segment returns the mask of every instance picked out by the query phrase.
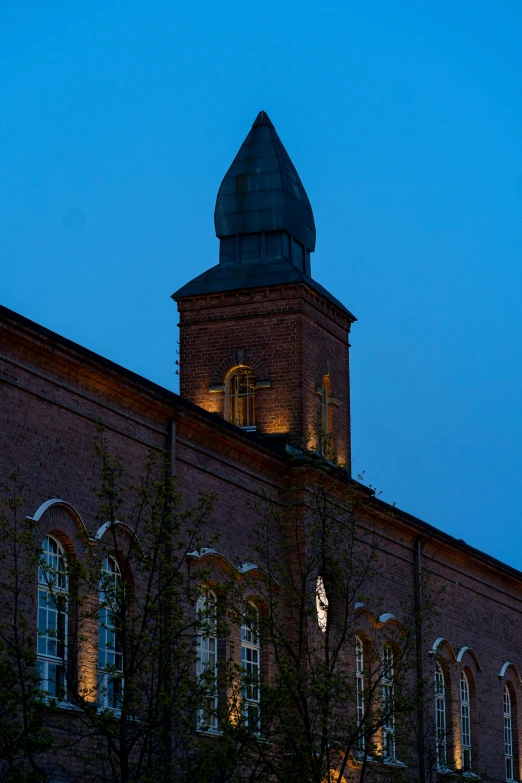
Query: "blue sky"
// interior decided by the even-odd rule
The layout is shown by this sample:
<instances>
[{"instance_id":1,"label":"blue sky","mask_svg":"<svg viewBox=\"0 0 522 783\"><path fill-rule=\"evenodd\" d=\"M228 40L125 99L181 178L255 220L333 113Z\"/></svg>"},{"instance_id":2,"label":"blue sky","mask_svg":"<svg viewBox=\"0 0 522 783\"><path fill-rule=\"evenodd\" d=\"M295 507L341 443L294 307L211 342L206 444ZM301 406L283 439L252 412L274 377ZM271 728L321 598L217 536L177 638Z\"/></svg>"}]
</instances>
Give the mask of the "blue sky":
<instances>
[{"instance_id":1,"label":"blue sky","mask_svg":"<svg viewBox=\"0 0 522 783\"><path fill-rule=\"evenodd\" d=\"M311 260L314 277L340 298L359 319L352 331L353 469L383 491L382 497L520 569L522 532L519 490L522 471L522 381L520 308L522 291L522 5L518 2L323 2L210 3L124 2L23 2L3 7L0 28L0 303L171 389L175 389L176 309L169 295L189 279L217 262L218 244L213 231L213 208L219 184L258 111L267 110L302 178L313 207L317 226L317 249Z\"/></svg>"}]
</instances>

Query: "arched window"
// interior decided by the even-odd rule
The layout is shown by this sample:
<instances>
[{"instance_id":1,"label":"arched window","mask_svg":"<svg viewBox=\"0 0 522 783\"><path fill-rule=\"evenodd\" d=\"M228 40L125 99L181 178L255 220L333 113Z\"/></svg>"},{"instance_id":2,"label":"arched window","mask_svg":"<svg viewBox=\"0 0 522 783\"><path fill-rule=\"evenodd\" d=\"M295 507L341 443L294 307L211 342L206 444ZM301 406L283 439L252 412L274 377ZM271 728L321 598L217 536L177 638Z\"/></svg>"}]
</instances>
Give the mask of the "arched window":
<instances>
[{"instance_id":1,"label":"arched window","mask_svg":"<svg viewBox=\"0 0 522 783\"><path fill-rule=\"evenodd\" d=\"M505 756L506 780L510 781L514 779L513 743L513 722L511 696L507 684L504 688L504 734Z\"/></svg>"},{"instance_id":2,"label":"arched window","mask_svg":"<svg viewBox=\"0 0 522 783\"><path fill-rule=\"evenodd\" d=\"M360 638L356 636L355 643L356 682L356 703L357 725L359 734L357 741L357 749L362 752L365 746L365 740L364 731L365 727L364 692L364 649L363 644Z\"/></svg>"},{"instance_id":3,"label":"arched window","mask_svg":"<svg viewBox=\"0 0 522 783\"><path fill-rule=\"evenodd\" d=\"M248 728L257 732L260 727L260 681L261 651L259 635L259 613L257 607L251 603L247 603L244 610L241 632L241 663L243 671L243 685L242 689L243 705L243 713L246 719Z\"/></svg>"},{"instance_id":4,"label":"arched window","mask_svg":"<svg viewBox=\"0 0 522 783\"><path fill-rule=\"evenodd\" d=\"M394 697L393 691L394 683L394 655L391 646L385 645L383 648L382 671L381 689L382 695L382 705L381 703L383 726L383 756L385 760L394 760L396 752L395 744L396 744Z\"/></svg>"},{"instance_id":5,"label":"arched window","mask_svg":"<svg viewBox=\"0 0 522 783\"><path fill-rule=\"evenodd\" d=\"M255 426L255 396L256 378L250 369L246 367L239 367L228 376L226 383L226 417L229 422L242 427L251 427Z\"/></svg>"},{"instance_id":6,"label":"arched window","mask_svg":"<svg viewBox=\"0 0 522 783\"><path fill-rule=\"evenodd\" d=\"M206 731L218 731L217 662L217 642L216 599L214 593L204 587L199 596L197 604L197 612L199 632L197 639L197 659L196 670L200 683L204 685L203 708L198 711L198 729Z\"/></svg>"},{"instance_id":7,"label":"arched window","mask_svg":"<svg viewBox=\"0 0 522 783\"><path fill-rule=\"evenodd\" d=\"M51 697L62 700L66 698L66 671L68 632L67 601L68 579L66 555L60 542L54 537L50 535L43 540L38 569L38 627L37 650L37 670L40 688Z\"/></svg>"},{"instance_id":8,"label":"arched window","mask_svg":"<svg viewBox=\"0 0 522 783\"><path fill-rule=\"evenodd\" d=\"M471 710L469 681L465 672L462 672L460 679L460 706L461 728L462 764L463 771L470 771L472 763L471 726Z\"/></svg>"},{"instance_id":9,"label":"arched window","mask_svg":"<svg viewBox=\"0 0 522 783\"><path fill-rule=\"evenodd\" d=\"M444 673L440 664L437 663L435 673L435 712L436 734L436 743L437 765L439 770L445 770L447 767L447 726L446 703L446 691Z\"/></svg>"},{"instance_id":10,"label":"arched window","mask_svg":"<svg viewBox=\"0 0 522 783\"><path fill-rule=\"evenodd\" d=\"M98 701L101 706L108 709L121 709L124 682L123 675L123 653L120 635L117 631L124 600L124 587L122 583L120 566L114 557L109 556L104 559L100 581L99 596L100 600L99 613L98 662L99 675L98 680Z\"/></svg>"}]
</instances>

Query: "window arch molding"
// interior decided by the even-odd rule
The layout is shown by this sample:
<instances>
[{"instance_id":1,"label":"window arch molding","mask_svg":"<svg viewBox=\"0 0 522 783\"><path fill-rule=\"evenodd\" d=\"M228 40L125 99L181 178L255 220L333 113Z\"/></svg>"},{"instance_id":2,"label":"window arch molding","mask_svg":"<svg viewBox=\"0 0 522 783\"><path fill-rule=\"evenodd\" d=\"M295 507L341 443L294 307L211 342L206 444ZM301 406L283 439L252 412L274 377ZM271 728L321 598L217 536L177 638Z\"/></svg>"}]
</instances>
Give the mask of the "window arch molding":
<instances>
[{"instance_id":1,"label":"window arch molding","mask_svg":"<svg viewBox=\"0 0 522 783\"><path fill-rule=\"evenodd\" d=\"M59 539L67 554L68 558L82 559L83 554L82 550L81 539L85 541L89 540L88 532L84 522L77 510L72 505L65 501L54 499L47 501L41 505L35 515L26 517L34 522L39 540L43 541L46 535L51 534Z\"/></svg>"},{"instance_id":2,"label":"window arch molding","mask_svg":"<svg viewBox=\"0 0 522 783\"><path fill-rule=\"evenodd\" d=\"M265 388L270 386L270 379L268 369L262 360L254 354L248 351L242 349L238 349L225 357L214 370L210 380L210 391L224 391L224 384L226 378L234 368L245 367L249 367L255 376L260 388Z\"/></svg>"},{"instance_id":3,"label":"window arch molding","mask_svg":"<svg viewBox=\"0 0 522 783\"><path fill-rule=\"evenodd\" d=\"M256 399L257 379L251 367L247 365L240 365L230 370L225 379L225 395L224 418L231 423L241 427L252 428L256 427Z\"/></svg>"},{"instance_id":4,"label":"window arch molding","mask_svg":"<svg viewBox=\"0 0 522 783\"><path fill-rule=\"evenodd\" d=\"M464 665L462 666L469 665L471 668L471 670L480 673L482 670L478 657L472 648L468 646L463 646L456 655L456 659L457 663Z\"/></svg>"},{"instance_id":5,"label":"window arch molding","mask_svg":"<svg viewBox=\"0 0 522 783\"><path fill-rule=\"evenodd\" d=\"M72 518L81 532L88 535L87 528L80 514L72 504L59 498L52 498L41 504L33 515L26 518L38 523L45 514L44 520L50 516L54 516L54 512L61 510L67 512L69 518Z\"/></svg>"},{"instance_id":6,"label":"window arch molding","mask_svg":"<svg viewBox=\"0 0 522 783\"><path fill-rule=\"evenodd\" d=\"M506 680L511 680L519 686L522 686L522 680L518 669L515 664L509 662L505 662L502 667L498 675L500 679L506 678Z\"/></svg>"},{"instance_id":7,"label":"window arch molding","mask_svg":"<svg viewBox=\"0 0 522 783\"><path fill-rule=\"evenodd\" d=\"M429 654L438 658L436 659L447 660L449 655L449 661L454 664L457 664L457 656L453 647L449 641L442 637L438 637L435 641L429 651Z\"/></svg>"},{"instance_id":8,"label":"window arch molding","mask_svg":"<svg viewBox=\"0 0 522 783\"><path fill-rule=\"evenodd\" d=\"M92 540L103 544L107 544L107 538L113 528L116 532L116 535L121 538L123 552L125 552L127 545L135 544L141 555L145 554L139 537L135 535L133 529L126 523L115 519L114 522L107 521L99 528ZM123 566L120 560L119 565ZM111 545L109 545L108 553Z\"/></svg>"}]
</instances>

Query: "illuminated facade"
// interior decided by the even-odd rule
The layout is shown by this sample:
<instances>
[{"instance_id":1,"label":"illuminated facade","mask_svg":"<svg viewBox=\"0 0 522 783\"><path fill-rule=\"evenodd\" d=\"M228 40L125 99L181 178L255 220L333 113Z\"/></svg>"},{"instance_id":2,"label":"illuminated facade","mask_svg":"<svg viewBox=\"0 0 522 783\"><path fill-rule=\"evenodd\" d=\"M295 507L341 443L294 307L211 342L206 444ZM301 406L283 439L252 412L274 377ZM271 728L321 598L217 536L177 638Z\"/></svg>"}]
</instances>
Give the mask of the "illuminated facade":
<instances>
[{"instance_id":1,"label":"illuminated facade","mask_svg":"<svg viewBox=\"0 0 522 783\"><path fill-rule=\"evenodd\" d=\"M390 712L380 736L380 761L393 765L401 759L399 728L391 709L395 660L386 632L401 614L403 597L418 589L419 572L429 572L432 588L443 596L427 632L432 636L417 649L419 673L430 686L423 718L434 730L419 750L425 772L481 774L486 770L493 780L521 780L521 699L522 574L412 516L377 499L371 491L351 479L349 333L355 319L348 309L313 279L311 256L315 248L315 226L310 203L299 177L268 116L261 112L222 182L216 203L215 225L220 244L219 263L175 292L180 318L180 396L170 392L4 308L0 308L0 480L20 468L27 486L27 510L48 560L60 575L63 564L84 558L79 533L93 546L106 545L107 529L98 518L93 489L98 473L92 442L97 420L102 419L112 443L138 477L147 453L170 454L179 489L190 503L202 492L217 493L215 521L221 534L219 554L210 548L193 554L193 561L237 570L238 578L249 568L245 543L257 520L253 505L265 489L279 489L292 452L306 449L340 465L340 478L360 493L359 522L380 530L382 550L378 590L384 597L383 613L377 616L359 606L360 626L353 648L353 665L357 686L356 714L363 716L367 703L369 638L377 638L384 658L381 703ZM98 615L76 646L72 662L89 697L117 710L124 683L119 675L123 660L112 630L110 596L120 583L119 565L107 551ZM35 570L33 597L38 666L47 690L58 699L65 688L59 652L74 629L68 620L67 583L56 585L64 595L59 606L50 604L44 572ZM248 604L244 619L227 643L251 678L238 707L255 727L259 719L259 680L270 676L270 662L258 635L255 604ZM215 669L222 642L212 621L198 640L200 677ZM199 717L199 726L217 732L213 695ZM321 575L317 576L319 622L324 624L329 604ZM207 586L194 612L212 613L217 598ZM366 751L363 737L357 751ZM349 774L358 775L356 762Z\"/></svg>"}]
</instances>

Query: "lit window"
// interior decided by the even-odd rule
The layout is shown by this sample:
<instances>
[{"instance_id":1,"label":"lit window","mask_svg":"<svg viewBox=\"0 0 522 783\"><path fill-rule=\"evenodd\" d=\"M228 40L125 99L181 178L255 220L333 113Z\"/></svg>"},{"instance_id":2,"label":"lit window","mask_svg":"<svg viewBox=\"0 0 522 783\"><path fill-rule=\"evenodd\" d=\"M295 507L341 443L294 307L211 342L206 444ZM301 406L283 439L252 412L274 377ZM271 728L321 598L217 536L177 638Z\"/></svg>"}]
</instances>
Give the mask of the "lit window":
<instances>
[{"instance_id":1,"label":"lit window","mask_svg":"<svg viewBox=\"0 0 522 783\"><path fill-rule=\"evenodd\" d=\"M236 425L243 427L251 427L255 426L255 393L256 380L251 370L245 367L241 367L233 371L229 376L226 383L226 416L227 420Z\"/></svg>"},{"instance_id":2,"label":"lit window","mask_svg":"<svg viewBox=\"0 0 522 783\"><path fill-rule=\"evenodd\" d=\"M323 577L319 575L316 582L316 609L319 628L326 633L328 612L328 599L324 583Z\"/></svg>"},{"instance_id":3,"label":"lit window","mask_svg":"<svg viewBox=\"0 0 522 783\"><path fill-rule=\"evenodd\" d=\"M446 694L444 673L440 664L437 664L435 672L435 708L437 765L440 770L445 770L447 766L447 732L446 709Z\"/></svg>"},{"instance_id":4,"label":"lit window","mask_svg":"<svg viewBox=\"0 0 522 783\"><path fill-rule=\"evenodd\" d=\"M460 703L461 725L462 764L463 771L470 771L472 762L471 731L471 716L470 693L469 682L466 674L462 671L460 679Z\"/></svg>"},{"instance_id":5,"label":"lit window","mask_svg":"<svg viewBox=\"0 0 522 783\"><path fill-rule=\"evenodd\" d=\"M248 603L245 608L241 631L241 663L243 671L243 685L242 689L243 705L243 713L249 728L257 732L260 727L260 672L261 654L259 634L259 614L255 605Z\"/></svg>"},{"instance_id":6,"label":"lit window","mask_svg":"<svg viewBox=\"0 0 522 783\"><path fill-rule=\"evenodd\" d=\"M383 739L383 757L387 760L394 760L396 751L395 746L395 718L393 688L394 668L394 657L392 648L388 645L383 647L382 672L382 682L381 686L382 692Z\"/></svg>"},{"instance_id":7,"label":"lit window","mask_svg":"<svg viewBox=\"0 0 522 783\"><path fill-rule=\"evenodd\" d=\"M356 678L356 706L358 735L357 746L359 751L364 751L365 743L364 731L365 727L364 694L364 651L363 644L359 637L356 637L355 644Z\"/></svg>"},{"instance_id":8,"label":"lit window","mask_svg":"<svg viewBox=\"0 0 522 783\"><path fill-rule=\"evenodd\" d=\"M121 617L122 603L124 599L124 592L119 564L114 557L108 556L103 563L99 594L100 599L99 614L98 667L99 671L98 684L98 701L101 706L108 709L121 709L123 690L123 653L120 636L118 632L118 616Z\"/></svg>"},{"instance_id":9,"label":"lit window","mask_svg":"<svg viewBox=\"0 0 522 783\"><path fill-rule=\"evenodd\" d=\"M204 685L203 706L198 713L198 729L206 731L218 731L218 699L216 687L217 683L217 645L216 600L215 595L207 589L203 588L197 603L198 624L200 629L197 639L197 659L196 670L200 683Z\"/></svg>"},{"instance_id":10,"label":"lit window","mask_svg":"<svg viewBox=\"0 0 522 783\"><path fill-rule=\"evenodd\" d=\"M37 672L39 679L39 687L49 696L61 700L66 699L66 672L68 623L67 608L68 573L65 552L59 541L52 536L48 536L43 540L38 569L38 622L37 645Z\"/></svg>"},{"instance_id":11,"label":"lit window","mask_svg":"<svg viewBox=\"0 0 522 783\"><path fill-rule=\"evenodd\" d=\"M504 692L504 734L505 754L506 776L506 780L510 781L513 780L514 773L513 752L513 734L512 711L511 697L508 687L505 685Z\"/></svg>"}]
</instances>

